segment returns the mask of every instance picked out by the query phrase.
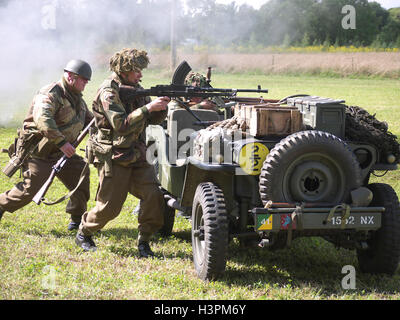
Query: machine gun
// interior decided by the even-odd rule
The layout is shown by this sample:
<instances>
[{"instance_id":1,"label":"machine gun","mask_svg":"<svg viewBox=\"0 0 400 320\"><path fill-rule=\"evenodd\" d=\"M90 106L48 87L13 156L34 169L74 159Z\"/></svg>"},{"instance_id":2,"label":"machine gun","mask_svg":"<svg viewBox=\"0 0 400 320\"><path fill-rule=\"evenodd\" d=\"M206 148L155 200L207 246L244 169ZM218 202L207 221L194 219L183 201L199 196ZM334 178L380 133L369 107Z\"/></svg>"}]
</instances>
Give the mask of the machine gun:
<instances>
[{"instance_id":1,"label":"machine gun","mask_svg":"<svg viewBox=\"0 0 400 320\"><path fill-rule=\"evenodd\" d=\"M166 96L172 98L182 98L200 97L205 98L216 97L220 97L228 99L237 97L237 93L245 92L248 93L268 93L268 90L262 90L260 85L257 89L232 89L205 87L199 87L174 84L169 85L158 85L154 86L149 89L138 89L131 86L124 85L120 86L120 98L123 103L129 103L135 98L147 96L155 96L159 97Z\"/></svg>"},{"instance_id":2,"label":"machine gun","mask_svg":"<svg viewBox=\"0 0 400 320\"><path fill-rule=\"evenodd\" d=\"M199 87L174 84L169 85L157 85L148 89L138 89L130 86L122 85L119 92L121 101L126 104L128 104L135 99L139 97L150 96L155 96L160 97L165 96L173 98L197 120L201 123L202 121L185 103L185 102L179 99L182 97L186 98L197 97L208 98L215 97L229 99L227 100L236 98L237 93L243 92L256 93L268 93L268 90L262 90L260 86L256 89L224 89L208 87Z\"/></svg>"},{"instance_id":3,"label":"machine gun","mask_svg":"<svg viewBox=\"0 0 400 320\"><path fill-rule=\"evenodd\" d=\"M247 93L268 93L268 90L262 90L259 84L257 89L228 89L214 88L210 85L211 79L211 67L208 68L207 75L207 82L208 86L204 87L197 87L184 85L186 77L192 69L186 61L183 61L176 69L173 75L171 85L157 85L149 89L135 88L130 86L122 85L119 92L120 98L124 104L128 104L136 98L146 96L155 96L159 97L164 96L168 96L178 102L180 106L187 110L195 119L201 123L203 121L198 118L181 98L201 97L202 98L214 98L220 108L225 104L224 100L236 101L238 93L246 92Z\"/></svg>"}]
</instances>

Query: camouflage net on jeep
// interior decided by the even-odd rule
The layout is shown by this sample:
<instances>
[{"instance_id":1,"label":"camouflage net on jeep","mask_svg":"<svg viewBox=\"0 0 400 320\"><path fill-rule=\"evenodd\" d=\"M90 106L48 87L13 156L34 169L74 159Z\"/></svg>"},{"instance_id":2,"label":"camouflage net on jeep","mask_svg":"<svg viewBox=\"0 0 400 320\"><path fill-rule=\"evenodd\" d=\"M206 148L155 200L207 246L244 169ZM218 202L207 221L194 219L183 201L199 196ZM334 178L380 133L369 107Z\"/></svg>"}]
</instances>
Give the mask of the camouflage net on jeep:
<instances>
[{"instance_id":1,"label":"camouflage net on jeep","mask_svg":"<svg viewBox=\"0 0 400 320\"><path fill-rule=\"evenodd\" d=\"M216 128L221 128L225 130L229 130L227 133L231 135L233 132L237 130L246 131L247 127L245 120L244 120L237 116L233 116L232 118L217 122L213 124L206 128L207 132Z\"/></svg>"},{"instance_id":2,"label":"camouflage net on jeep","mask_svg":"<svg viewBox=\"0 0 400 320\"><path fill-rule=\"evenodd\" d=\"M194 156L203 159L207 154L210 158L206 160L218 163L224 159L219 156L225 151L223 149L224 143L228 143L238 139L243 139L247 137L246 132L246 122L235 115L234 117L214 123L206 128L199 131L199 133L195 139L194 148ZM208 147L208 150L203 149Z\"/></svg>"},{"instance_id":3,"label":"camouflage net on jeep","mask_svg":"<svg viewBox=\"0 0 400 320\"><path fill-rule=\"evenodd\" d=\"M386 122L382 122L376 119L374 115L369 114L366 110L356 106L348 106L346 109L346 123L345 136L347 140L363 142L371 144L375 146L381 155L386 157L392 153L396 158L395 163L400 163L400 145L397 140L397 136L388 131L388 126Z\"/></svg>"}]
</instances>

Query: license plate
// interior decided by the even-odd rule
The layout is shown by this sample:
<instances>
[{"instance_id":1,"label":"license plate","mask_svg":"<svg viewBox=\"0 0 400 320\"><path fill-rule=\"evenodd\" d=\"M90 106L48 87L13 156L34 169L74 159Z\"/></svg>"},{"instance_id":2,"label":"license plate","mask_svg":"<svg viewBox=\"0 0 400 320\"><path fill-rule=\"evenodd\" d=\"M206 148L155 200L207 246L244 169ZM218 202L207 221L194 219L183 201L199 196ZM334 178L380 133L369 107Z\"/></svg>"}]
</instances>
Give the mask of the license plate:
<instances>
[{"instance_id":1,"label":"license plate","mask_svg":"<svg viewBox=\"0 0 400 320\"><path fill-rule=\"evenodd\" d=\"M371 214L364 214L366 215L362 215L354 216L356 215L351 215L346 219L344 224L349 227L354 226L375 226L378 222L380 227L380 216L378 216ZM334 216L331 221L330 224L334 226L337 225L342 225L343 219L341 216Z\"/></svg>"},{"instance_id":2,"label":"license plate","mask_svg":"<svg viewBox=\"0 0 400 320\"><path fill-rule=\"evenodd\" d=\"M322 212L319 213L315 212L310 213L304 212L301 216L301 223L293 221L290 213L255 213L255 227L256 231L272 231L287 230L291 228L294 230L299 229L300 225L302 229L313 229L317 230L326 229L338 229L342 228L342 215L339 213L335 214L329 222L327 221L328 213ZM381 215L385 213L377 212L369 212L365 213L359 212L351 213L349 217L344 221L344 229L369 230L374 230L381 227Z\"/></svg>"}]
</instances>

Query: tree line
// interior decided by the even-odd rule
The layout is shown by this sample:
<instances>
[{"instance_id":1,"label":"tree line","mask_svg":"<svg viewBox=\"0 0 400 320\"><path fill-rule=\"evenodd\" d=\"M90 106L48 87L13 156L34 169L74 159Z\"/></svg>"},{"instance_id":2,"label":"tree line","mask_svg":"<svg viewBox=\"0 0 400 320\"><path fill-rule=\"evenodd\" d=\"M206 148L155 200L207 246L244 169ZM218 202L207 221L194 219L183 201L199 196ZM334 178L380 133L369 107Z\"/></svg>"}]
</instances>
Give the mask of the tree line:
<instances>
[{"instance_id":1,"label":"tree line","mask_svg":"<svg viewBox=\"0 0 400 320\"><path fill-rule=\"evenodd\" d=\"M322 45L351 46L400 47L400 8L387 10L378 3L365 0L271 0L266 3L258 10L246 5L236 6L234 2L229 5L218 4L213 0L188 0L190 10L180 17L183 24L190 27L180 31L183 37L191 37L202 43L213 45L220 43L224 45L239 45L252 47L261 46L299 46ZM355 29L343 29L343 20L355 18ZM349 5L353 7L355 16L348 16L346 9L343 14L342 8Z\"/></svg>"},{"instance_id":2,"label":"tree line","mask_svg":"<svg viewBox=\"0 0 400 320\"><path fill-rule=\"evenodd\" d=\"M72 30L78 30L81 35L87 33L92 37L97 37L96 44L102 42L106 45L125 43L135 43L148 46L165 48L169 46L171 37L171 19L174 19L174 32L177 45L196 46L217 46L233 48L242 47L253 49L271 46L310 46L315 45L334 46L367 46L383 48L400 47L400 8L387 10L378 3L365 0L270 0L257 9L245 4L240 6L233 2L221 5L214 0L121 0L72 0L65 2L43 0L43 3L54 3L57 7L57 29L52 31L51 37L62 37ZM342 11L345 6L354 7L354 29L343 28L343 20L348 18ZM0 13L10 7L9 4L19 0L0 0ZM171 10L174 4L176 10Z\"/></svg>"}]
</instances>

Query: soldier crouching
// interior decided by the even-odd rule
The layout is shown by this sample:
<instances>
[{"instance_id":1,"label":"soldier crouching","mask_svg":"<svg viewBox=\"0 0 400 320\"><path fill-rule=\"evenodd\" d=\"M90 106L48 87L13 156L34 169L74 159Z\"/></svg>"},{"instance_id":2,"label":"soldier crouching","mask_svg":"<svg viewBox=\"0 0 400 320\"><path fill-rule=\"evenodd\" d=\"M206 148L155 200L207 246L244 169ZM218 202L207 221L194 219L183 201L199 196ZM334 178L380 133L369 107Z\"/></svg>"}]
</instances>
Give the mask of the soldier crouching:
<instances>
[{"instance_id":1,"label":"soldier crouching","mask_svg":"<svg viewBox=\"0 0 400 320\"><path fill-rule=\"evenodd\" d=\"M123 49L112 56L110 60L110 68L113 73L99 88L93 104L93 112L96 119L97 133L91 137L89 143L93 152L93 163L98 170L99 184L96 196L96 204L94 208L84 214L75 240L76 244L86 251L93 251L97 249L92 237L93 233L104 227L108 222L118 216L129 193L140 199L142 206L138 219L139 227L138 247L140 256L149 257L154 255L149 246L149 242L153 234L163 226L163 215L165 203L156 178L153 166L146 161L146 149L144 137L145 127L150 124L159 124L166 118L167 112L168 97L161 97L151 101L149 97L140 97L128 104L122 102L119 93L119 85L127 85L140 89L139 83L142 76L141 71L148 66L149 60L145 51L139 51L135 49Z\"/></svg>"},{"instance_id":2,"label":"soldier crouching","mask_svg":"<svg viewBox=\"0 0 400 320\"><path fill-rule=\"evenodd\" d=\"M81 60L70 60L64 69L64 74L61 80L44 87L36 94L23 124L23 128L20 132L20 139L36 135L40 140L30 156L22 163L23 181L18 183L10 190L0 194L0 219L4 212L13 212L27 205L47 180L55 164L64 154L70 159L56 177L70 190L74 189L77 185L86 162L75 153L75 149L72 145L82 130L92 120L93 116L82 97L82 93L91 77L92 71L89 64ZM87 170L81 183L71 196L65 211L71 215L71 220L68 226L68 230L78 229L82 214L86 211L90 194L89 187L90 170Z\"/></svg>"}]
</instances>

